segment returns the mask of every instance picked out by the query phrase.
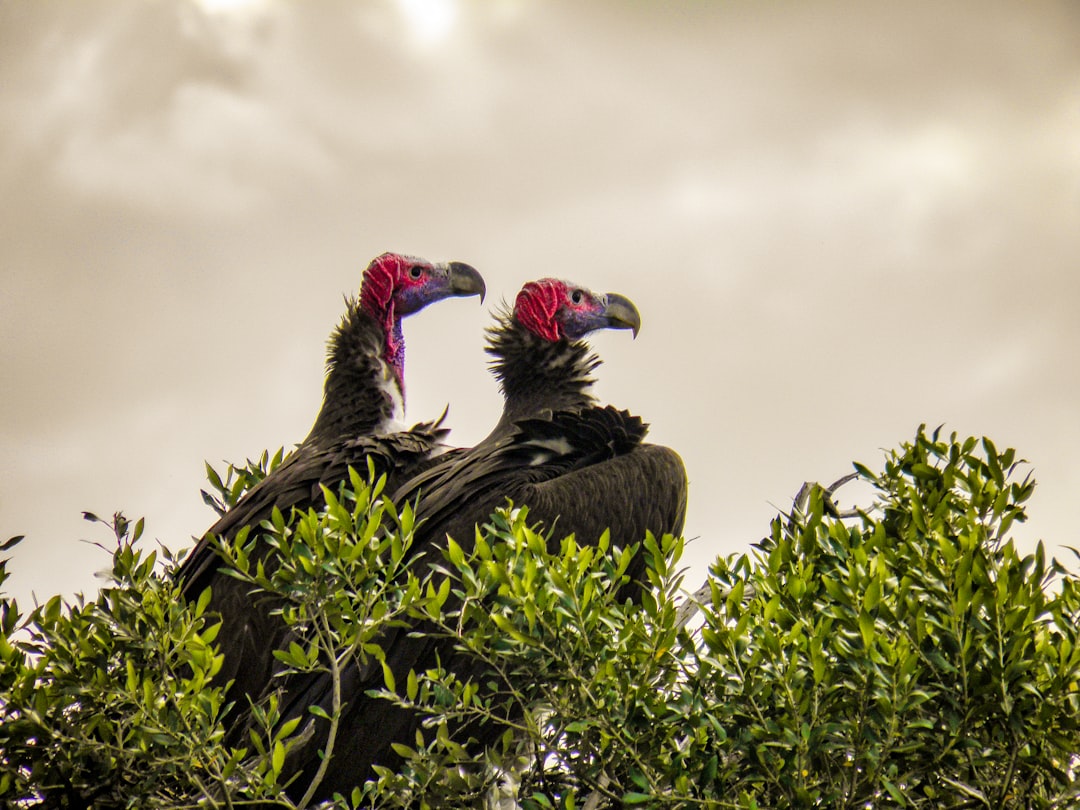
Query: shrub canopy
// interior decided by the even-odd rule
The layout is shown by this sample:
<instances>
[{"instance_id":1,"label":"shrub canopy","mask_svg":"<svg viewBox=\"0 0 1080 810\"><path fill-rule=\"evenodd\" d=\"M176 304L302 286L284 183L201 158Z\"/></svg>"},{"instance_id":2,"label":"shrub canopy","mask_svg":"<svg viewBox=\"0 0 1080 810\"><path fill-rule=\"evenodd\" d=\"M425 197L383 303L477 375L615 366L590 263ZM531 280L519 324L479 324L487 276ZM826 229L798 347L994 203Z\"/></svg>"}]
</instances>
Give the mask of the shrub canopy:
<instances>
[{"instance_id":1,"label":"shrub canopy","mask_svg":"<svg viewBox=\"0 0 1080 810\"><path fill-rule=\"evenodd\" d=\"M355 473L318 511L274 517L222 546L223 565L255 587L283 596L294 640L277 654L286 672L327 672L337 682L344 667L382 661L390 628L423 626L456 640L459 658L396 683L388 669L383 697L422 711L429 720L400 767L338 799L339 807L788 807L1065 808L1080 802L1075 771L1080 742L1080 597L1076 578L1038 546L1024 555L1008 537L1034 487L1012 450L920 428L913 440L888 453L880 471L856 464L856 476L874 489L873 504L849 517L839 514L828 491L816 486L747 553L716 560L690 623L679 563L682 539L647 537L631 549L612 548L606 538L565 538L557 554L529 523L527 505L500 510L470 543L448 543L441 565L428 572L410 569L413 514L384 500L380 484ZM116 515L109 523L116 538L110 582L92 599L54 597L24 614L10 598L0 604L0 798L10 807L303 807L309 786L283 793L300 719L283 720L273 696L249 710L250 734L245 748L226 747L220 719L229 694L213 677L220 665L206 594L192 605L179 598L173 554L144 548L142 524ZM281 459L279 455L208 477L219 495L206 498L226 509ZM491 749L479 751L454 730L497 721L505 731ZM645 557L647 588L629 588L625 573L634 554ZM274 567L249 563L254 543L270 543L278 556ZM332 722L345 694L332 707L311 710Z\"/></svg>"}]
</instances>

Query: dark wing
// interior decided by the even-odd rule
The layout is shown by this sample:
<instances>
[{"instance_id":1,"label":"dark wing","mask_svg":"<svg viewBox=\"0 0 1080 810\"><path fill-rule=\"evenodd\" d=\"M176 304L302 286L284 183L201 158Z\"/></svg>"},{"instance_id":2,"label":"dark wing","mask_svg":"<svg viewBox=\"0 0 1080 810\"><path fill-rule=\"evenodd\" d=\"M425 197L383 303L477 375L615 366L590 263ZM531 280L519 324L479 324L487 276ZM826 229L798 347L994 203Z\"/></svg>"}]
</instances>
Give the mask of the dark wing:
<instances>
[{"instance_id":1,"label":"dark wing","mask_svg":"<svg viewBox=\"0 0 1080 810\"><path fill-rule=\"evenodd\" d=\"M682 528L686 504L686 472L679 456L668 448L642 443L648 427L639 418L610 406L557 412L548 417L518 421L516 433L486 448L480 446L455 462L418 494L416 513L423 522L419 534L425 544L440 546L447 534L468 547L475 527L509 499L516 505L528 505L530 521L541 521L549 528L556 527L554 541L573 532L580 543L594 543L606 527L611 529L613 543L624 546L641 541L647 531L678 534ZM412 481L402 491L407 495Z\"/></svg>"},{"instance_id":2,"label":"dark wing","mask_svg":"<svg viewBox=\"0 0 1080 810\"><path fill-rule=\"evenodd\" d=\"M610 529L613 544L623 547L640 542L649 531L658 537L666 533L677 535L681 533L685 516L687 493L687 479L681 458L670 448L642 443L628 453L582 469L574 470L549 481L523 485L514 501L529 506L529 522L541 521L549 528L554 528L553 542L573 533L580 544L594 544L605 529Z\"/></svg>"},{"instance_id":3,"label":"dark wing","mask_svg":"<svg viewBox=\"0 0 1080 810\"><path fill-rule=\"evenodd\" d=\"M405 484L397 494L416 499L419 524L415 538L416 566L438 562L448 534L468 549L476 527L508 499L530 508L529 517L555 527L552 543L573 532L581 544L594 543L605 529L611 528L613 542L624 547L643 539L647 530L657 535L681 532L686 502L686 474L680 457L668 448L641 443L647 429L640 419L611 407L593 407L578 411L561 411L544 418L520 420L510 435L463 452ZM383 688L382 667L374 663L365 667L350 666L344 674L340 690L347 703L340 720L333 764L326 772L320 795L344 792L373 775L372 764L394 767L399 761L391 743L411 745L422 718L385 700L368 696L367 690ZM378 640L397 682L404 683L411 668L421 672L442 659L463 677L474 675L475 663L457 658L450 642L424 630L423 624L390 632ZM301 716L312 703L330 709L331 685L325 675L291 681L281 703L284 716ZM304 773L303 785L319 766L318 750L325 744L325 722L311 719L316 732L289 753L287 771ZM468 733L486 742L503 730L495 725L489 728L469 728Z\"/></svg>"},{"instance_id":4,"label":"dark wing","mask_svg":"<svg viewBox=\"0 0 1080 810\"><path fill-rule=\"evenodd\" d=\"M219 615L222 625L217 638L225 660L217 677L220 682L235 681L230 693L242 711L246 695L258 699L270 681L275 665L272 651L280 647L286 636L286 627L272 612L267 596L251 592L251 585L222 572L222 563L212 536L231 538L244 526L256 526L270 517L275 507L285 513L324 505L321 484L333 489L347 479L350 466L366 477L369 460L373 462L376 475L388 474L389 487L423 469L448 432L438 421L416 425L408 431L380 436L355 437L324 449L312 444L302 445L272 473L249 492L210 529L185 560L177 575L183 580L185 597L193 601L208 587L213 588L208 610ZM256 551L253 562L261 555Z\"/></svg>"},{"instance_id":5,"label":"dark wing","mask_svg":"<svg viewBox=\"0 0 1080 810\"><path fill-rule=\"evenodd\" d=\"M211 537L232 538L244 526L256 526L270 517L275 506L287 516L292 509L304 510L323 505L320 484L335 489L341 481L348 481L348 468L353 467L366 477L369 458L373 461L376 475L388 474L390 491L401 481L412 478L432 464L449 431L441 426L445 412L440 419L415 425L407 431L379 436L359 436L324 447L316 443L302 445L268 476L243 496L239 502L219 519L189 553L179 569L178 576L185 584L185 595L190 598L198 596L217 576L220 561Z\"/></svg>"}]
</instances>

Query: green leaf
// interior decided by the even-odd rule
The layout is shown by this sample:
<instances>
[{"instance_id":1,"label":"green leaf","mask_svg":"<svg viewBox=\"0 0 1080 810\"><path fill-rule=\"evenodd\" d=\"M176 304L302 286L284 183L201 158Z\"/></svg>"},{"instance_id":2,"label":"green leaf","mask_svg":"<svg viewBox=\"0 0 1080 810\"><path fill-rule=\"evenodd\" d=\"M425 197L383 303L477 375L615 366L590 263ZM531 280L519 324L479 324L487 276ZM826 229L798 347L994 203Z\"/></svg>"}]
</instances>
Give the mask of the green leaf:
<instances>
[{"instance_id":1,"label":"green leaf","mask_svg":"<svg viewBox=\"0 0 1080 810\"><path fill-rule=\"evenodd\" d=\"M858 623L864 647L868 649L872 646L875 632L875 623L873 617L864 611L860 611L858 618Z\"/></svg>"},{"instance_id":2,"label":"green leaf","mask_svg":"<svg viewBox=\"0 0 1080 810\"><path fill-rule=\"evenodd\" d=\"M274 740L283 740L287 738L293 733L300 722L301 718L297 717L283 722L274 734Z\"/></svg>"},{"instance_id":3,"label":"green leaf","mask_svg":"<svg viewBox=\"0 0 1080 810\"><path fill-rule=\"evenodd\" d=\"M194 611L194 615L197 617L203 615L211 600L212 596L212 587L207 587L199 595Z\"/></svg>"},{"instance_id":4,"label":"green leaf","mask_svg":"<svg viewBox=\"0 0 1080 810\"><path fill-rule=\"evenodd\" d=\"M460 545L451 538L447 537L447 557L456 568L461 568L464 562L464 553Z\"/></svg>"},{"instance_id":5,"label":"green leaf","mask_svg":"<svg viewBox=\"0 0 1080 810\"><path fill-rule=\"evenodd\" d=\"M25 535L17 535L12 537L0 544L0 551L8 551L22 541L25 537Z\"/></svg>"},{"instance_id":6,"label":"green leaf","mask_svg":"<svg viewBox=\"0 0 1080 810\"><path fill-rule=\"evenodd\" d=\"M218 473L216 471L209 463L204 461L206 477L213 488L219 491L224 491L225 488Z\"/></svg>"},{"instance_id":7,"label":"green leaf","mask_svg":"<svg viewBox=\"0 0 1080 810\"><path fill-rule=\"evenodd\" d=\"M865 611L870 612L874 610L879 604L881 597L881 582L877 579L873 579L867 586L863 598L863 607Z\"/></svg>"},{"instance_id":8,"label":"green leaf","mask_svg":"<svg viewBox=\"0 0 1080 810\"><path fill-rule=\"evenodd\" d=\"M717 755L713 754L707 761L701 772L699 783L703 790L710 790L711 784L716 778L719 760Z\"/></svg>"},{"instance_id":9,"label":"green leaf","mask_svg":"<svg viewBox=\"0 0 1080 810\"><path fill-rule=\"evenodd\" d=\"M281 741L274 742L271 765L274 774L280 774L284 764L285 754L285 747Z\"/></svg>"},{"instance_id":10,"label":"green leaf","mask_svg":"<svg viewBox=\"0 0 1080 810\"><path fill-rule=\"evenodd\" d=\"M390 666L386 663L385 659L381 659L380 662L382 668L384 679L384 683L387 689L392 692L396 691L396 681Z\"/></svg>"}]
</instances>

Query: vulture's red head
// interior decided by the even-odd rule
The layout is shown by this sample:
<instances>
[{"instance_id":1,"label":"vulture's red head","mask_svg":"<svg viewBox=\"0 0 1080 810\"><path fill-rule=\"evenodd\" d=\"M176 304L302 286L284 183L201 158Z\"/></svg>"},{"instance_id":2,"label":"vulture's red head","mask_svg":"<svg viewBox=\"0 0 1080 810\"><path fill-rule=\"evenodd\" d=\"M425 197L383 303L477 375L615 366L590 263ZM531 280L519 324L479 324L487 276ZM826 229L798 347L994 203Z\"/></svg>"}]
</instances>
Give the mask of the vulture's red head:
<instances>
[{"instance_id":1,"label":"vulture's red head","mask_svg":"<svg viewBox=\"0 0 1080 810\"><path fill-rule=\"evenodd\" d=\"M364 272L360 296L362 309L390 329L392 323L404 316L417 312L429 304L448 297L479 294L482 302L486 291L483 279L477 271L467 264L456 262L437 264L421 259L387 252L374 259Z\"/></svg>"},{"instance_id":2,"label":"vulture's red head","mask_svg":"<svg viewBox=\"0 0 1080 810\"><path fill-rule=\"evenodd\" d=\"M482 302L486 291L484 280L474 268L461 262L452 262L437 264L421 259L387 252L375 258L365 270L360 292L360 309L379 323L385 332L386 340L384 360L395 368L400 383L403 383L404 345L401 330L401 318L419 311L429 304L453 296L479 295Z\"/></svg>"},{"instance_id":3,"label":"vulture's red head","mask_svg":"<svg viewBox=\"0 0 1080 810\"><path fill-rule=\"evenodd\" d=\"M639 311L630 300L616 293L599 294L568 281L548 278L524 284L516 299L513 316L521 325L540 338L553 342L563 339L575 341L598 329L632 329L635 338L641 323Z\"/></svg>"}]
</instances>

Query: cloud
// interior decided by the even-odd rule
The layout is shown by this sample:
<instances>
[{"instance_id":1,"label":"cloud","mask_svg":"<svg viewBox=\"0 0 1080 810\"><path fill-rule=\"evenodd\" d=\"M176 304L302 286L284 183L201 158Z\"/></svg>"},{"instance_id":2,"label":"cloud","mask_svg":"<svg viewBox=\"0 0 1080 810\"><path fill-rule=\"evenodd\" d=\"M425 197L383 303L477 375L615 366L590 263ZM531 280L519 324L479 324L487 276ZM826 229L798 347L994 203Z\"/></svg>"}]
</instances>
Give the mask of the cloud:
<instances>
[{"instance_id":1,"label":"cloud","mask_svg":"<svg viewBox=\"0 0 1080 810\"><path fill-rule=\"evenodd\" d=\"M28 54L0 112L8 121L19 148L42 161L58 188L85 199L124 204L164 215L209 217L247 213L291 183L322 181L333 173L334 160L309 127L258 87L258 62L249 62L252 21L204 17L192 5L159 3L99 5L94 15L79 15L43 39L42 45Z\"/></svg>"},{"instance_id":2,"label":"cloud","mask_svg":"<svg viewBox=\"0 0 1080 810\"><path fill-rule=\"evenodd\" d=\"M73 131L64 143L55 168L61 182L70 185L75 192L100 199L119 201L168 214L212 216L250 213L259 203L273 199L281 189L299 181L324 181L333 173L334 161L310 132L263 102L219 85L187 82L176 87L166 107L153 116L121 126L108 125L97 129Z\"/></svg>"},{"instance_id":3,"label":"cloud","mask_svg":"<svg viewBox=\"0 0 1080 810\"><path fill-rule=\"evenodd\" d=\"M51 573L83 527L77 510L125 507L172 545L209 521L197 498L202 459L237 458L301 439L318 407L324 340L368 258L386 249L468 261L486 273L494 301L530 278L555 274L633 297L646 319L641 337L599 336L601 397L638 412L653 425L651 436L683 452L693 480L688 530L706 536L690 562L746 547L804 478L840 475L853 457L870 463L923 420L1003 436L1060 481L1075 482L1077 369L1068 352L1079 340L1076 220L1080 214L1077 17L1063 6L916 4L901 11L849 2L820 5L444 3L443 30L413 31L400 2L264 2L218 14L188 0L84 1L78 4L0 3L0 180L0 244L11 273L0 299L0 363L7 372L3 438L19 455L3 479L2 527L35 533L36 588L51 592ZM407 325L410 415L430 419L449 401L456 441L483 437L500 405L481 350L484 310L458 302ZM1047 525L1068 526L1067 495Z\"/></svg>"}]
</instances>

